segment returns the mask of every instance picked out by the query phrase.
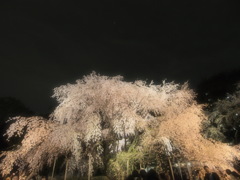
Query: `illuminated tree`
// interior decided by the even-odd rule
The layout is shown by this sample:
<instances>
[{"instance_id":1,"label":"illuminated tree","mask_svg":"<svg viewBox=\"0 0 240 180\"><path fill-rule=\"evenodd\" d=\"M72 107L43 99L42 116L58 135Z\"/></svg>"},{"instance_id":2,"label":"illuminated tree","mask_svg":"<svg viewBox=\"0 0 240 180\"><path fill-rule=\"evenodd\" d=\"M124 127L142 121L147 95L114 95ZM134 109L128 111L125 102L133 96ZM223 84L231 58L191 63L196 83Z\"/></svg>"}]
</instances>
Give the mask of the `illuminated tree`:
<instances>
[{"instance_id":1,"label":"illuminated tree","mask_svg":"<svg viewBox=\"0 0 240 180\"><path fill-rule=\"evenodd\" d=\"M3 173L7 173L12 169L12 164L16 164L23 172L26 167L30 173L36 172L42 167L45 162L53 163L54 159L62 155L66 156L68 170L81 169L90 177L93 171L93 169L103 164L102 159L105 151L113 155L119 153L123 150L128 153L123 154L129 158L129 163L136 161L131 155L135 153L139 155L144 153L162 151L158 147L167 142L166 139L172 142L173 146L185 157L190 160L197 160L213 166L232 167L231 161L238 155L238 151L233 147L205 139L201 134L201 122L206 118L202 111L202 107L196 103L194 93L189 89L187 84L163 83L159 85L149 84L143 81L125 82L121 76L112 77L102 76L93 73L80 80L77 80L75 84L68 84L55 88L53 97L56 98L59 104L52 114L50 120L47 121L39 117L25 118L16 118L16 122L11 126L7 133L10 137L16 133L20 134L24 132L26 126L26 134L22 143L18 149L3 154L3 160L0 165ZM136 147L139 151L128 151L131 144L136 137L140 139ZM119 162L120 155L119 155L111 162ZM121 167L122 163L115 163L116 167ZM104 163L108 163L108 157Z\"/></svg>"},{"instance_id":2,"label":"illuminated tree","mask_svg":"<svg viewBox=\"0 0 240 180\"><path fill-rule=\"evenodd\" d=\"M34 113L32 111L25 107L25 106L22 102L15 98L11 97L3 97L1 98L0 99L0 133L1 135L5 133L6 130L9 125L6 121L10 118L8 117L21 116L33 116ZM14 144L14 141L16 144L17 140L18 139L15 139L9 144L6 142L4 137L0 136L0 143L1 141L0 151L8 148Z\"/></svg>"},{"instance_id":3,"label":"illuminated tree","mask_svg":"<svg viewBox=\"0 0 240 180\"><path fill-rule=\"evenodd\" d=\"M80 158L71 158L77 162L68 164L78 164L82 160L88 158L90 167L92 162L100 164L100 156L103 152L102 141L111 142L110 146L104 147L110 151L117 152L121 150L118 145L120 141L123 142L123 149L126 149L128 137L134 136L139 132L143 132L147 124L154 122L155 117L162 115L165 117L171 116L184 110L185 107L192 98L192 92L188 90L186 85L182 86L172 83L164 83L161 85L145 84L147 83L142 81L130 82L124 82L120 76L114 77L99 76L93 73L76 82L76 84L69 84L55 88L53 96L57 98L59 105L51 115L51 121L45 124L51 125L52 129L45 135L51 139L55 139L54 143L46 138L34 141L36 145L34 149L26 143L22 143L20 150L33 153L43 151L40 153L51 152L51 156L42 155L51 161L56 156L55 148L57 153L62 152L61 148L66 154L71 146L71 138L77 139L75 144L81 148ZM36 137L38 133L37 128L32 128L32 126L43 128L36 119L33 124L23 123L29 129L29 133L35 133ZM31 117L28 119L20 118L19 122L32 121ZM31 141L31 137L26 134L24 141ZM17 131L17 126L13 124L11 128L13 132ZM31 164L29 166L32 172L34 168L38 169L40 166L31 166ZM166 113L170 104L172 107L171 112ZM185 103L180 106L179 105L183 99ZM68 133L68 131L76 133L76 135ZM14 152L20 156L22 153ZM171 99L177 100L171 103ZM28 154L29 158L34 155ZM34 162L26 161L28 164ZM7 134L11 135L9 130ZM50 146L53 149L49 150Z\"/></svg>"},{"instance_id":4,"label":"illuminated tree","mask_svg":"<svg viewBox=\"0 0 240 180\"><path fill-rule=\"evenodd\" d=\"M71 163L72 167L78 165L78 163L72 163L79 160L81 152L81 145L78 138L81 138L81 135L75 131L74 127L53 122L48 121L40 117L31 117L29 118L19 117L14 118L15 122L11 125L6 134L10 138L14 136L20 136L24 134L24 138L21 143L17 148L10 151L3 152L0 157L4 157L0 164L0 168L3 174L9 174L13 167L17 166L21 174L32 175L39 171L43 166L47 164L51 164L56 157L63 155L67 156L71 153L71 159L73 162Z\"/></svg>"},{"instance_id":5,"label":"illuminated tree","mask_svg":"<svg viewBox=\"0 0 240 180\"><path fill-rule=\"evenodd\" d=\"M99 76L93 73L76 82L76 84L69 84L55 88L55 92L54 97L56 97L60 104L52 114L52 119L63 123L73 124L84 134L87 139L86 144L91 147L100 141L106 141L104 140L115 142L124 139L123 147L126 151L127 142L130 137L134 136L140 132L144 132L147 126L153 124L158 123L155 118L160 117L166 119L173 118L185 110L193 101L194 93L188 89L187 84L181 86L177 84L164 82L160 85L148 84L142 81L130 82L124 82L120 76L114 77ZM112 142L112 146L106 147L118 152ZM110 138L112 139L106 139L105 137Z\"/></svg>"},{"instance_id":6,"label":"illuminated tree","mask_svg":"<svg viewBox=\"0 0 240 180\"><path fill-rule=\"evenodd\" d=\"M201 110L198 106L193 104L193 105L185 109L185 111L180 114L175 118L164 121L162 121L159 127L153 129L146 134L144 138L144 143L149 149L154 147L153 145L158 143L162 141L161 137L166 137L172 141L173 146L179 150L182 156L191 161L197 161L212 167L217 167L221 169L232 168L234 159L239 156L239 151L234 147L229 146L225 144L212 140L205 139L201 134L201 122L205 117Z\"/></svg>"}]
</instances>

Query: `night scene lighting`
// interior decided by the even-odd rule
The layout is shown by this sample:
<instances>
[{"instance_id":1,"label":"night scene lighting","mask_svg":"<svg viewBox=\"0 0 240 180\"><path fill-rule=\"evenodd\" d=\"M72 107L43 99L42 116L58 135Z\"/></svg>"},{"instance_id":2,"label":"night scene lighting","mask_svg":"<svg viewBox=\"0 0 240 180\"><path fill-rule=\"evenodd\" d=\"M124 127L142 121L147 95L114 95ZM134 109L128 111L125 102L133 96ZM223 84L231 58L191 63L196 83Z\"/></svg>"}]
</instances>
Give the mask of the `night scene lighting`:
<instances>
[{"instance_id":1,"label":"night scene lighting","mask_svg":"<svg viewBox=\"0 0 240 180\"><path fill-rule=\"evenodd\" d=\"M75 1L53 0L48 1L13 0L2 2L0 8L1 17L0 54L0 180L87 180L199 180L240 179L240 55L239 50L240 32L239 11L236 1L215 1L197 2L190 0L177 2L156 0Z\"/></svg>"}]
</instances>

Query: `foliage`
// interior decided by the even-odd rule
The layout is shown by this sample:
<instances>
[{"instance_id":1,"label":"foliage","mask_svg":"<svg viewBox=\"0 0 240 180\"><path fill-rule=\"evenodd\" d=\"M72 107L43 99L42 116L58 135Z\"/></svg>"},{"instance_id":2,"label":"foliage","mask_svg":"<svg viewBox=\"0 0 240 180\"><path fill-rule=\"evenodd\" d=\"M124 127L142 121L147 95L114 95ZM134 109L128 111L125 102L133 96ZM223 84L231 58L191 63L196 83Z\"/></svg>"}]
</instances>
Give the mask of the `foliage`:
<instances>
[{"instance_id":1,"label":"foliage","mask_svg":"<svg viewBox=\"0 0 240 180\"><path fill-rule=\"evenodd\" d=\"M124 82L122 76L111 77L103 76L99 76L94 73L85 77L81 80L77 80L75 84L68 84L54 89L54 96L60 104L55 110L52 115L52 119L65 125L65 123L74 125L78 130L84 134L84 141L87 146L93 146L100 141L117 141L134 136L139 132L143 132L147 126L150 126L155 123L156 117L161 117L162 120L175 117L175 115L181 113L192 101L194 95L192 91L187 88L187 83L182 86L176 84L163 82L163 85L153 85L153 83L149 84L143 81L129 82ZM115 146L109 146L113 151L117 152L120 150Z\"/></svg>"},{"instance_id":2,"label":"foliage","mask_svg":"<svg viewBox=\"0 0 240 180\"><path fill-rule=\"evenodd\" d=\"M205 130L204 132L208 138L210 138L223 141L224 142L230 142L236 144L240 142L240 84L238 84L236 91L232 94L228 94L227 97L214 103L213 108L209 115L209 121L204 124L205 126Z\"/></svg>"},{"instance_id":3,"label":"foliage","mask_svg":"<svg viewBox=\"0 0 240 180\"><path fill-rule=\"evenodd\" d=\"M10 117L19 116L32 116L34 113L32 111L25 107L25 105L19 100L15 98L11 97L1 97L0 100L0 133L1 135L5 133L6 130L9 125L10 124L6 122ZM1 143L0 150L3 150L9 148L14 144L17 143L19 138L12 139L12 141L11 143L7 142L6 141L4 137L0 136L0 141Z\"/></svg>"},{"instance_id":4,"label":"foliage","mask_svg":"<svg viewBox=\"0 0 240 180\"><path fill-rule=\"evenodd\" d=\"M199 106L195 104L185 109L185 111L180 114L175 118L168 121L163 121L157 130L156 136L151 138L146 138L150 142L156 142L161 139L158 137L167 137L173 142L173 146L179 150L182 156L190 161L197 161L204 164L208 165L210 167L216 167L225 169L233 167L233 162L235 158L239 156L239 152L238 149L216 141L206 139L202 136L201 131L201 123L205 118L204 114ZM148 143L150 147L152 143Z\"/></svg>"},{"instance_id":5,"label":"foliage","mask_svg":"<svg viewBox=\"0 0 240 180\"><path fill-rule=\"evenodd\" d=\"M143 162L145 153L143 152L141 147L139 146L138 145L137 141L134 141L130 146L128 150L119 152L115 155L115 157L109 160L108 169L108 174L110 177L114 177L115 179L119 179L120 177L124 177L126 176L134 170L137 169L139 169L140 163Z\"/></svg>"},{"instance_id":6,"label":"foliage","mask_svg":"<svg viewBox=\"0 0 240 180\"><path fill-rule=\"evenodd\" d=\"M15 122L10 126L7 132L8 138L15 136L20 136L25 133L24 139L17 148L10 151L2 152L1 157L4 157L0 164L0 169L2 170L2 174L9 174L13 167L17 166L19 171L23 173L30 172L38 172L43 166L47 164L51 164L56 156L65 155L71 154L72 159L76 162L79 158L79 152L81 152L81 145L78 139L79 134L76 132L72 126L64 125L57 123L51 122L46 120L41 117L31 117L29 118L18 117L14 118ZM77 166L78 163L73 163L71 165Z\"/></svg>"},{"instance_id":7,"label":"foliage","mask_svg":"<svg viewBox=\"0 0 240 180\"><path fill-rule=\"evenodd\" d=\"M155 153L168 149L170 155L174 153L171 149L172 146L179 151L181 155L188 159L206 163L213 166L233 167L232 161L238 154L238 150L233 147L205 139L200 133L202 120L206 118L202 110L202 106L198 105L194 99L196 95L188 87L186 83L182 85L172 83L163 83L159 85L149 84L143 81L125 82L121 76L112 77L102 76L93 73L80 80L77 80L75 84L68 84L55 88L53 97L56 98L59 104L51 115L50 121L39 117L32 117L28 118L18 117L14 119L16 121L10 127L6 134L8 136L21 135L26 132L22 143L17 149L2 153L3 160L0 164L0 168L3 174L8 174L14 165L18 165L20 171L32 173L36 172L43 167L45 163L51 164L55 157L64 156L68 159L69 165L69 170L73 170L77 169L83 173L92 173L93 169L102 165L102 160L103 152L109 152L116 157L110 161L112 169L116 174L121 171L126 171L126 163L125 158L129 159L129 165L134 165L137 160L141 160L143 156L146 152ZM131 141L135 136L140 136L140 141L135 145L131 147ZM166 144L166 138L172 142L171 148L168 144L164 149L162 144Z\"/></svg>"}]
</instances>

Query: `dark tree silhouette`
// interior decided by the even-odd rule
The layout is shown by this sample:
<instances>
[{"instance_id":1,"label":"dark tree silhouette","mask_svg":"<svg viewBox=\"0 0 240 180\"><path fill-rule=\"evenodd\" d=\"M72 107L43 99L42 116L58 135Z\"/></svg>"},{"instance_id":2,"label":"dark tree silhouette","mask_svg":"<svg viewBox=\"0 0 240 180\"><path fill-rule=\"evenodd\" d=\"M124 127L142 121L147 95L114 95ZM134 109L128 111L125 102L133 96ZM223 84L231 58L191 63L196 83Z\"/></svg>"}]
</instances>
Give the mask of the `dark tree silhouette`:
<instances>
[{"instance_id":1,"label":"dark tree silhouette","mask_svg":"<svg viewBox=\"0 0 240 180\"><path fill-rule=\"evenodd\" d=\"M204 80L199 84L197 88L198 100L201 103L212 103L218 100L219 99L223 99L228 94L232 94L236 89L236 85L240 80L240 68L233 71L227 72L223 72Z\"/></svg>"},{"instance_id":2,"label":"dark tree silhouette","mask_svg":"<svg viewBox=\"0 0 240 180\"><path fill-rule=\"evenodd\" d=\"M240 84L238 84L238 85L235 92L231 94L227 94L229 95L223 99L216 101L213 105L213 106L209 112L209 117L207 123L204 125L207 125L207 128L205 128L205 133L208 137L225 142L231 142L237 145L240 141L240 88Z\"/></svg>"}]
</instances>

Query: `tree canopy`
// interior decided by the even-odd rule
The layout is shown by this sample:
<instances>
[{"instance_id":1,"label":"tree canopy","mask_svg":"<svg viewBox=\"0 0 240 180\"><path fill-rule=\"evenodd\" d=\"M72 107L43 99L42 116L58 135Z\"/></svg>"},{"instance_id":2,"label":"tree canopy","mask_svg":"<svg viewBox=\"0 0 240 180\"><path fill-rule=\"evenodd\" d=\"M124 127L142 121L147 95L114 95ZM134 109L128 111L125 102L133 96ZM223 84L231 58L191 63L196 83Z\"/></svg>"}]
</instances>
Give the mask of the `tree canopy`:
<instances>
[{"instance_id":1,"label":"tree canopy","mask_svg":"<svg viewBox=\"0 0 240 180\"><path fill-rule=\"evenodd\" d=\"M225 98L220 99L214 103L213 102L212 107L209 113L209 121L204 124L205 125L204 132L205 133L207 137L224 142L235 144L239 144L240 140L240 84L238 84L235 91L231 94L227 94L226 93Z\"/></svg>"},{"instance_id":2,"label":"tree canopy","mask_svg":"<svg viewBox=\"0 0 240 180\"><path fill-rule=\"evenodd\" d=\"M17 165L21 171L36 172L43 167L45 163L51 164L55 158L64 155L69 161L69 170L73 170L77 169L86 173L86 171L92 172L95 167L103 165L103 156L105 151L114 155L122 151L130 152L131 153L136 151L128 151L129 145L135 137L140 138L137 145L140 152L155 152L160 151L159 146L167 139L171 141L174 148L178 149L182 156L188 159L198 161L213 166L218 166L231 168L233 166L232 162L239 152L236 148L211 140L205 139L201 133L201 122L207 118L202 110L202 106L197 104L194 92L188 88L187 82L182 85L171 82L157 85L143 81L127 82L120 76L111 77L98 75L95 73L86 76L72 84L63 85L54 89L53 97L56 98L59 104L51 115L49 121L40 117L32 117L28 118L20 117L14 118L15 122L10 127L6 134L8 137L24 134L24 138L20 146L16 149L2 153L2 160L0 164L0 168L3 174L8 174L14 165Z\"/></svg>"}]
</instances>

